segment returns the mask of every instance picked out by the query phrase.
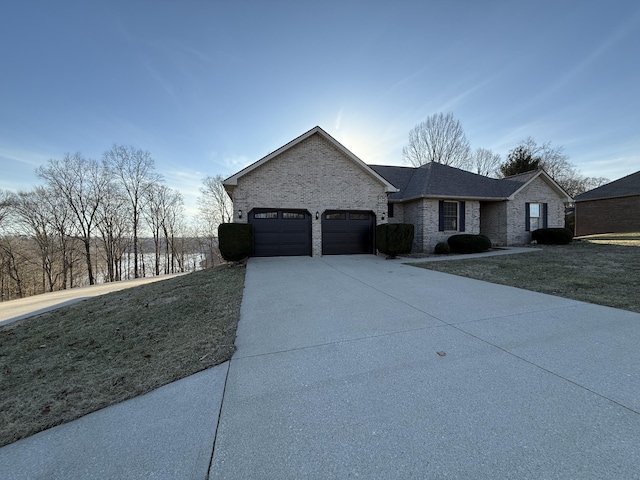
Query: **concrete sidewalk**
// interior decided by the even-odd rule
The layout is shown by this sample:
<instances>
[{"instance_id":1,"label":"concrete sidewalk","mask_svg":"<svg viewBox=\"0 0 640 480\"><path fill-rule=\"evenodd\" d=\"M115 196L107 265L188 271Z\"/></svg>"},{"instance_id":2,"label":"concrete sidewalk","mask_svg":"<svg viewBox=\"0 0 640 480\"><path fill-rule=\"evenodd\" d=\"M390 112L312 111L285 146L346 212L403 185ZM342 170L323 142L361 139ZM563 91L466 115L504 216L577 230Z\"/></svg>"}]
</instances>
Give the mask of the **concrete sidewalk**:
<instances>
[{"instance_id":1,"label":"concrete sidewalk","mask_svg":"<svg viewBox=\"0 0 640 480\"><path fill-rule=\"evenodd\" d=\"M231 362L165 386L148 394L0 448L0 478L19 479L189 479L408 478L626 478L639 478L640 413L640 315L426 270L373 256L254 258L248 264L236 352Z\"/></svg>"},{"instance_id":2,"label":"concrete sidewalk","mask_svg":"<svg viewBox=\"0 0 640 480\"><path fill-rule=\"evenodd\" d=\"M253 259L249 262L236 353L231 363L212 465L211 478L243 479L348 478L582 478L640 478L638 467L640 438L640 315L430 271L371 256L304 258Z\"/></svg>"},{"instance_id":3,"label":"concrete sidewalk","mask_svg":"<svg viewBox=\"0 0 640 480\"><path fill-rule=\"evenodd\" d=\"M188 273L178 273L113 282L45 293L24 298L0 302L0 325L4 325L69 305L86 299L116 291L122 290L177 277Z\"/></svg>"}]
</instances>

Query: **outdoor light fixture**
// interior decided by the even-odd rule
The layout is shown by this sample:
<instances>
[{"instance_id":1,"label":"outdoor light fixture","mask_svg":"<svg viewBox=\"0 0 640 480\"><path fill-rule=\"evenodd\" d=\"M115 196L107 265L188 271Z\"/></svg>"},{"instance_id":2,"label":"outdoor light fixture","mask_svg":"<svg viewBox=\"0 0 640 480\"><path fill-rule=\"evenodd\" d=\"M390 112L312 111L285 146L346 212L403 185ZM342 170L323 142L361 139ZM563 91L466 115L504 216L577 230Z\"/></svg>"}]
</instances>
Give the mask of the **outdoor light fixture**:
<instances>
[{"instance_id":1,"label":"outdoor light fixture","mask_svg":"<svg viewBox=\"0 0 640 480\"><path fill-rule=\"evenodd\" d=\"M315 216L316 220L320 219L319 218L319 213L317 210Z\"/></svg>"},{"instance_id":2,"label":"outdoor light fixture","mask_svg":"<svg viewBox=\"0 0 640 480\"><path fill-rule=\"evenodd\" d=\"M240 210L242 209L238 210L238 218L242 218L242 210Z\"/></svg>"},{"instance_id":3,"label":"outdoor light fixture","mask_svg":"<svg viewBox=\"0 0 640 480\"><path fill-rule=\"evenodd\" d=\"M384 212L381 216L381 220L384 221L385 220L385 216Z\"/></svg>"}]
</instances>

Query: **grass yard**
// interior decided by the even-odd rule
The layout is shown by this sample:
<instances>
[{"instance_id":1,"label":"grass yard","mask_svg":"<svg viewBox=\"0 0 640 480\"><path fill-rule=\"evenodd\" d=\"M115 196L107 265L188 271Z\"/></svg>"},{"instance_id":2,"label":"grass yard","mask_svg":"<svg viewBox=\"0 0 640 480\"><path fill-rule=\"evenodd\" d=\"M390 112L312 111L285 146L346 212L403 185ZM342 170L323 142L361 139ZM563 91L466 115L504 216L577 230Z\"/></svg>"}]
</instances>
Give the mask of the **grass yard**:
<instances>
[{"instance_id":1,"label":"grass yard","mask_svg":"<svg viewBox=\"0 0 640 480\"><path fill-rule=\"evenodd\" d=\"M562 246L540 246L537 252L484 258L415 264L420 267L491 282L607 306L633 311L640 312L640 233L596 235L574 240L571 244Z\"/></svg>"},{"instance_id":2,"label":"grass yard","mask_svg":"<svg viewBox=\"0 0 640 480\"><path fill-rule=\"evenodd\" d=\"M235 349L234 344L244 284L245 267L230 265L206 270L97 297L0 328L0 447L40 431L75 419L101 408L126 400L230 359Z\"/></svg>"}]
</instances>

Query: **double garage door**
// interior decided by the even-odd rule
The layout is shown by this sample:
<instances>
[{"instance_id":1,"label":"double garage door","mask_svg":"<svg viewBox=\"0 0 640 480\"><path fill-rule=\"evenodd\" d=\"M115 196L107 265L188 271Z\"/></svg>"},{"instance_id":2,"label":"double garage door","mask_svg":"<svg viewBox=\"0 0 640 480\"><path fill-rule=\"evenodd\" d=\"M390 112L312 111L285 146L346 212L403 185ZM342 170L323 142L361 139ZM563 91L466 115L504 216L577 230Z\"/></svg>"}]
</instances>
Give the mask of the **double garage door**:
<instances>
[{"instance_id":1,"label":"double garage door","mask_svg":"<svg viewBox=\"0 0 640 480\"><path fill-rule=\"evenodd\" d=\"M307 211L298 210L255 209L250 212L248 222L254 226L254 256L271 256L312 255L312 217ZM374 253L374 242L375 220L372 212L337 210L325 212L322 216L322 255L341 254L369 254Z\"/></svg>"}]
</instances>

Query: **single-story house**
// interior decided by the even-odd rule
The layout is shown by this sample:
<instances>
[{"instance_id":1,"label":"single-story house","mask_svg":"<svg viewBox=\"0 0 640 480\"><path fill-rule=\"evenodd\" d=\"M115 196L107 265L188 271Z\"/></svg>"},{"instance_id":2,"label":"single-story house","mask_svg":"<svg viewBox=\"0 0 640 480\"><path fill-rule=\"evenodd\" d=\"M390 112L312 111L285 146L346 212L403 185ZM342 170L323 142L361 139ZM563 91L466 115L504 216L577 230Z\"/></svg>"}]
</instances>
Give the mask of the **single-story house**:
<instances>
[{"instance_id":1,"label":"single-story house","mask_svg":"<svg viewBox=\"0 0 640 480\"><path fill-rule=\"evenodd\" d=\"M525 244L531 242L531 232L537 228L564 226L565 204L573 200L542 169L502 179L494 179L433 162L418 168L391 166L368 165L319 127L315 127L225 180L223 184L233 203L233 221L253 224L256 256L309 255L375 253L375 225L389 222L412 223L415 227L413 253L432 252L436 244L457 233L485 234L497 245Z\"/></svg>"},{"instance_id":2,"label":"single-story house","mask_svg":"<svg viewBox=\"0 0 640 480\"><path fill-rule=\"evenodd\" d=\"M575 197L575 235L580 236L603 233L628 232L640 232L640 171L632 174L589 191Z\"/></svg>"}]
</instances>

